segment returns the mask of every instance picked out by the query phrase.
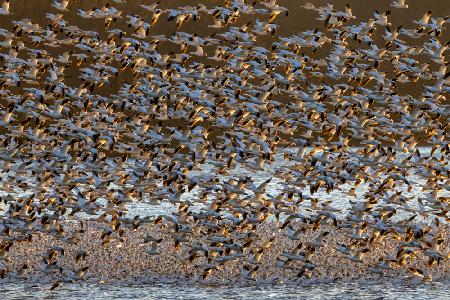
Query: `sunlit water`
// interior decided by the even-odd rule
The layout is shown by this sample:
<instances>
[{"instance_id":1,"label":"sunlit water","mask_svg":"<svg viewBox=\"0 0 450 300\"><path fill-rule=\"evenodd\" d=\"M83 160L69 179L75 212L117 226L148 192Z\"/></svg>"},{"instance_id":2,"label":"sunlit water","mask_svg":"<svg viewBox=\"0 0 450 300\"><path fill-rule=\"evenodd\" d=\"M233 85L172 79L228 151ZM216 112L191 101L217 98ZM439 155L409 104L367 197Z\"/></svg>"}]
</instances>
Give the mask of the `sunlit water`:
<instances>
[{"instance_id":1,"label":"sunlit water","mask_svg":"<svg viewBox=\"0 0 450 300\"><path fill-rule=\"evenodd\" d=\"M244 298L253 299L342 299L448 299L450 282L447 280L443 282L412 283L394 282L390 278L389 282L377 283L356 283L340 282L322 283L305 286L289 284L265 285L267 284L234 286L225 285L216 287L163 282L134 285L124 284L103 284L84 282L79 282L62 285L52 292L49 285L24 283L23 282L7 283L0 285L0 295L5 299L148 299L210 299L214 297L218 299L240 299ZM135 202L128 205L128 215L133 216L138 215L143 216L163 214L169 214L175 210L175 206L169 203L162 202L158 205ZM344 214L349 207L349 196L345 193L351 186L343 185L340 190L335 190L328 194L323 191L313 195L323 201L332 200L332 207L341 210L337 214ZM230 173L229 177L248 176L257 184L269 178L275 169L287 164L279 154L273 165L265 172L251 172L242 167L238 167ZM416 182L416 187L409 192L404 191L406 196L415 195L416 198L421 196L421 187L423 179L416 175L412 175L408 179ZM276 196L281 190L280 180L274 178L268 186L267 195ZM357 188L358 198L351 198L357 202L367 188L368 184L363 184ZM187 201L195 199L197 191L195 188L191 193L184 194L182 200ZM188 176L204 176L210 170L206 164L201 172L193 172ZM405 213L399 211L399 218L405 218ZM421 148L421 153L427 153L429 149ZM309 195L309 191L305 188L305 195ZM198 205L197 209L201 209L202 205ZM415 202L410 204L414 207Z\"/></svg>"},{"instance_id":2,"label":"sunlit water","mask_svg":"<svg viewBox=\"0 0 450 300\"><path fill-rule=\"evenodd\" d=\"M265 194L269 197L275 197L283 191L282 180L276 177L277 170L284 167L290 163L283 159L283 152L294 154L298 148L288 148L275 155L275 159L273 163L265 167L265 172L261 171L257 172L251 171L239 164L225 176L219 176L220 180L226 181L231 178L250 177L257 186L271 177L272 179L267 186ZM318 199L320 203L329 202L331 207L335 209L336 216L345 216L351 206L349 201L361 201L364 197L364 193L369 189L369 183L362 183L356 189L356 197L349 196L347 193L353 186L352 184L345 184L338 187L328 193L322 188L312 196L308 188L300 189L305 198L313 197ZM418 171L420 170L414 170L407 178L413 187L409 191L407 185L403 184L396 189L402 191L402 195L412 200L406 204L412 209L417 209L417 198L425 198L429 195L430 191L425 191L421 188L426 184L426 180ZM128 212L128 217L166 214L176 211L176 206L167 202L161 202L157 205L149 205L148 201L145 200L141 202L132 202L127 204ZM196 203L195 199L199 193L199 188L194 188L191 192L187 192L182 195L181 200L192 203L194 211L200 209L205 205ZM202 166L202 171L193 171L186 175L191 178L195 177L200 178L210 176L212 166L207 163ZM412 216L412 213L402 210L398 210L396 215L393 220L404 218ZM421 155L430 155L431 148L427 147L419 147ZM305 200L302 213L309 215L308 207L310 206L309 201ZM408 156L404 153L397 153L397 161L401 161ZM379 205L387 205L386 199L380 199ZM441 196L450 196L450 192L443 190ZM418 215L416 220L427 221L423 219ZM252 191L246 191L249 196L253 195ZM356 151L356 147L351 150ZM130 163L135 163L132 159Z\"/></svg>"},{"instance_id":3,"label":"sunlit water","mask_svg":"<svg viewBox=\"0 0 450 300\"><path fill-rule=\"evenodd\" d=\"M184 285L162 284L140 285L119 285L75 284L65 285L55 291L49 291L48 287L12 284L2 286L0 293L4 299L129 299L244 299L328 299L448 299L449 289L449 282L434 282L417 285L411 285L390 283L382 284L366 284L338 283L320 284L309 286L279 285L267 285L232 287L228 286L214 287L205 287Z\"/></svg>"}]
</instances>

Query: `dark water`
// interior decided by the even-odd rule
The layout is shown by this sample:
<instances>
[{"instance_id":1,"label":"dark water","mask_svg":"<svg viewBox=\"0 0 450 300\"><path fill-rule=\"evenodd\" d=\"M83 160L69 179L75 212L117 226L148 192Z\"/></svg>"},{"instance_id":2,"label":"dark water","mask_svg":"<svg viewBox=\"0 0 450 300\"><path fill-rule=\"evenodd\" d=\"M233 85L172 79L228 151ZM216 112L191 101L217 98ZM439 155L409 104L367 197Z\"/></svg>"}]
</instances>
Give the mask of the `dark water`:
<instances>
[{"instance_id":1,"label":"dark water","mask_svg":"<svg viewBox=\"0 0 450 300\"><path fill-rule=\"evenodd\" d=\"M392 13L389 18L393 28L403 25L409 28L416 28L412 21L420 19L423 14L429 10L433 11L435 16L444 17L450 15L450 0L419 0L407 1L409 9L396 9L390 6L392 0L369 0L365 1L357 0L332 1L336 10L343 10L346 3L350 4L358 22L367 20L372 17L374 10L385 11L391 9ZM94 8L100 8L110 1L86 0L80 1L70 1L67 12L64 12L63 17L68 26L75 25L84 30L97 31L102 39L107 36L107 31L116 28L126 32L129 36L133 32L125 23L127 13L137 15L143 18L146 22L150 22L152 13L145 10L139 5L155 3L155 1L132 0L122 4L112 3L112 6L122 11L122 17L105 30L103 19L84 19L77 15L77 8L88 10ZM278 37L285 37L301 31L319 29L324 31L323 22L317 20L317 12L300 7L306 3L311 2L317 7L327 4L328 0L313 1L303 0L278 0L278 4L289 9L289 16L279 16L275 21L279 25L274 36L266 36L258 38L256 45L270 48L271 42L278 41ZM21 0L10 0L10 10L12 14L5 16L0 14L0 27L12 31L13 27L12 21L17 20L28 19L45 29L48 25L50 20L46 18L47 11L55 14L62 13L51 6L52 1L48 0L39 1ZM198 20L185 22L179 31L194 33L204 37L224 32L226 28L219 29L209 28L213 21L213 16L203 16ZM160 2L159 7L163 9L184 6L194 6L201 2L210 8L218 5L223 5L223 0L194 1L182 0L165 0ZM150 35L171 35L178 30L174 22L168 22L163 15L151 29ZM129 75L122 72L117 78L111 77L111 84L96 91L104 95L117 92L122 83L130 79ZM84 67L83 65L78 68L68 68L64 73L71 77L65 81L71 85L78 86L78 70ZM82 53L79 49L72 47L53 48L45 46L38 47L47 50L52 56L71 50ZM172 44L162 43L157 47L161 54L180 51ZM248 22L255 21L255 16L240 16L235 26L239 26ZM446 30L442 34L441 41L450 41L450 31ZM204 47L209 56L213 56L215 47ZM204 62L211 64L210 60L196 58L196 61ZM268 16L257 15L260 20ZM8 49L0 49L0 52L8 52ZM57 38L65 38L61 34ZM305 53L310 52L306 48ZM319 50L318 56L322 50Z\"/></svg>"},{"instance_id":2,"label":"dark water","mask_svg":"<svg viewBox=\"0 0 450 300\"><path fill-rule=\"evenodd\" d=\"M304 9L300 6L311 1L317 7L332 2L335 8L343 10L346 3L351 5L353 14L359 19L364 20L372 17L374 10L384 11L391 10L390 22L392 22L392 26L407 25L414 19L418 19L426 12L431 9L436 16L444 17L450 14L449 0L407 0L408 9L396 9L390 6L393 0L340 0L336 1L322 0L278 0L278 4L289 9L289 17L278 17L277 22L280 26L278 33L284 35L320 26L322 22L316 21L316 12ZM12 29L11 21L26 18L43 26L48 21L45 17L45 12L58 13L49 5L53 2L49 0L32 1L28 0L10 0L10 4L12 15L0 16L0 28ZM99 8L111 1L89 0L80 0L78 1L70 1L69 11L64 14L64 19L69 23L85 29L100 32L104 31L103 21L99 19L83 19L76 15L76 9L79 7L84 9ZM129 12L145 18L151 17L151 13L146 11L139 6L143 4L150 4L157 1L135 0L130 0L125 4L111 3L116 8L123 11L122 16L124 16ZM202 3L210 7L223 4L223 0L192 1L188 0L163 0L159 2L161 8L171 8ZM182 29L188 31L194 30L203 35L217 30L205 27L207 18L203 18L196 22L187 22ZM152 28L152 34L170 34L176 30L175 24L169 23Z\"/></svg>"}]
</instances>

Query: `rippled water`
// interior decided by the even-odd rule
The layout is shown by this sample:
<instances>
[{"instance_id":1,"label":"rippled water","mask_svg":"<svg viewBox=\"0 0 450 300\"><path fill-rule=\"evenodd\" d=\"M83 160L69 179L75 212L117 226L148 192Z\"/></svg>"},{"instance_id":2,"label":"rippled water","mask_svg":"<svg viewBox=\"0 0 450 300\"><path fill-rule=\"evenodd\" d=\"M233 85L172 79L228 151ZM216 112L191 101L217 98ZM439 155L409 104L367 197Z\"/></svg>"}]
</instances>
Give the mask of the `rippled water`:
<instances>
[{"instance_id":1,"label":"rippled water","mask_svg":"<svg viewBox=\"0 0 450 300\"><path fill-rule=\"evenodd\" d=\"M272 166L266 166L266 172L259 171L259 172L250 171L239 164L226 176L218 176L222 180L227 180L230 178L249 177L258 185L272 177L272 181L267 185L266 194L275 197L283 190L281 179L277 178L272 175L277 173L277 169L286 166L287 162L283 158L283 153L277 153ZM348 190L354 186L351 184L344 184L339 189L335 189L328 193L323 188L311 196L308 188L302 189L303 195L307 197L315 197L322 203L327 201L331 202L330 206L336 209L335 214L342 216L347 214L350 207L350 201L359 201L363 199L363 195L369 188L369 183L362 183L356 189L357 197L352 197L347 194ZM161 202L157 205L150 205L147 200L142 202L132 202L127 204L128 214L129 217L167 214L177 209L173 204ZM426 184L426 180L423 176L412 171L406 178L414 185L410 191L405 184L397 189L402 191L402 195L408 198L415 199L407 204L416 210L417 198L426 198L430 191L425 191L421 189ZM199 192L199 188L195 188L190 192L184 193L181 198L182 201L191 201L194 209L200 209L205 205L194 202ZM202 171L192 171L186 175L191 178L196 177L207 176L212 169L212 165L206 164L202 166ZM409 217L413 214L398 209L396 216L392 220ZM419 147L421 155L430 155L431 148L427 147ZM397 156L398 161L405 159L407 155L404 153L398 153ZM297 148L287 148L282 151L290 153L296 153ZM450 191L443 190L441 196L450 196ZM386 204L384 200L380 200L379 204ZM308 206L310 201L306 201L304 205ZM135 162L131 159L129 163L133 164ZM248 191L248 195L252 195L252 192ZM417 221L422 217L417 216ZM352 149L356 152L356 147ZM307 212L301 212L307 214Z\"/></svg>"},{"instance_id":2,"label":"rippled water","mask_svg":"<svg viewBox=\"0 0 450 300\"><path fill-rule=\"evenodd\" d=\"M278 285L267 285L263 284L251 286L246 285L238 286L221 286L213 287L207 286L167 283L154 283L134 285L118 284L104 284L81 282L69 284L63 284L54 291L50 291L51 284L34 284L17 282L0 285L0 295L5 299L127 299L210 299L214 297L218 299L341 299L450 299L450 280L445 282L433 282L410 284L390 282L378 283L346 283L342 282L328 283L321 283L307 286L276 284ZM129 216L138 215L142 216L164 214L170 214L175 208L171 203L162 203L155 205L135 202L128 204ZM332 206L344 212L349 206L349 196L345 193L351 186L344 185L341 191L335 190L328 194L322 190L315 195L322 201L332 199ZM285 164L280 153L268 172L251 172L239 166L229 174L230 177L237 176L249 176L258 184L268 179L273 171ZM407 178L417 182L417 187L410 191L403 190L406 196L413 195L420 197L423 178L413 174ZM266 190L269 195L276 196L281 188L280 181L274 178ZM209 173L207 164L201 172L192 172L187 176L201 176ZM183 201L196 198L196 188L191 193L186 193L183 197ZM367 188L368 184L363 184L357 188L357 194L361 196ZM429 148L420 148L421 153L429 154ZM403 218L406 214L399 211L399 217ZM305 188L305 196L310 194ZM351 199L357 201L361 197ZM444 192L445 196L450 193Z\"/></svg>"},{"instance_id":3,"label":"rippled water","mask_svg":"<svg viewBox=\"0 0 450 300\"><path fill-rule=\"evenodd\" d=\"M1 287L0 293L4 299L112 299L209 299L213 298L220 299L312 299L449 299L449 282L435 282L419 285L410 285L389 283L383 284L363 284L341 283L319 284L311 286L278 285L274 286L261 285L255 286L229 287L204 287L183 285L163 284L123 286L125 285L104 286L93 284L77 284L65 285L55 291L49 291L48 287L11 284Z\"/></svg>"}]
</instances>

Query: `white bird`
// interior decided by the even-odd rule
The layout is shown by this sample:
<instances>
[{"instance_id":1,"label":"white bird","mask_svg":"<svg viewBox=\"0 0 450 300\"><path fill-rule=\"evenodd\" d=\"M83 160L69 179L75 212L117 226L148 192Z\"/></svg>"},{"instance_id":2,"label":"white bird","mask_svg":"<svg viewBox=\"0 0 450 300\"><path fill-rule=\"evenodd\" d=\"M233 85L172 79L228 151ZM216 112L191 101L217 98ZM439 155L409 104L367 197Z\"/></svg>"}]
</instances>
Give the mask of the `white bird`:
<instances>
[{"instance_id":1,"label":"white bird","mask_svg":"<svg viewBox=\"0 0 450 300\"><path fill-rule=\"evenodd\" d=\"M408 8L408 6L409 5L405 4L406 0L394 0L391 4L392 7L399 8Z\"/></svg>"},{"instance_id":2,"label":"white bird","mask_svg":"<svg viewBox=\"0 0 450 300\"><path fill-rule=\"evenodd\" d=\"M363 248L365 249L359 250L357 251L355 255L349 257L350 259L351 260L355 262L363 262L363 255L371 251L367 248Z\"/></svg>"},{"instance_id":3,"label":"white bird","mask_svg":"<svg viewBox=\"0 0 450 300\"><path fill-rule=\"evenodd\" d=\"M304 230L302 229L294 230L290 224L288 227L288 231L285 236L292 240L301 240L301 235Z\"/></svg>"},{"instance_id":4,"label":"white bird","mask_svg":"<svg viewBox=\"0 0 450 300\"><path fill-rule=\"evenodd\" d=\"M145 251L148 254L152 256L158 255L161 253L158 250L158 241L153 241L150 248L146 248Z\"/></svg>"},{"instance_id":5,"label":"white bird","mask_svg":"<svg viewBox=\"0 0 450 300\"><path fill-rule=\"evenodd\" d=\"M58 1L54 1L52 4L52 6L58 10L62 11L66 11L68 10L67 7L69 3L69 0L61 0L60 2Z\"/></svg>"},{"instance_id":6,"label":"white bird","mask_svg":"<svg viewBox=\"0 0 450 300\"><path fill-rule=\"evenodd\" d=\"M0 9L0 15L9 15L10 13L10 1L8 0L4 0Z\"/></svg>"}]
</instances>

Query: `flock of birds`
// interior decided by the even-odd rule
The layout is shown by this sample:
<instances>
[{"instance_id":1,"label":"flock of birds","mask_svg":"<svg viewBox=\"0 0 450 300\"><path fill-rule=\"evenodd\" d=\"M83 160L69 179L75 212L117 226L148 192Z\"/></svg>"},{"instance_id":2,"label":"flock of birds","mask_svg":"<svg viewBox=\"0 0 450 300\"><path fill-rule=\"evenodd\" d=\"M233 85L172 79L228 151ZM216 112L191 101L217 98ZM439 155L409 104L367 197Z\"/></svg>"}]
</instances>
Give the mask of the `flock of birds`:
<instances>
[{"instance_id":1,"label":"flock of birds","mask_svg":"<svg viewBox=\"0 0 450 300\"><path fill-rule=\"evenodd\" d=\"M102 247L107 247L148 225L157 228L154 234L141 237L144 259L150 261L159 255L164 241L184 264L198 269L204 281L233 261L238 261L245 281L257 281L259 268L277 238L261 241L260 227L272 224L272 231L296 244L276 257L278 268L291 270L298 278L314 278L318 263L314 254L335 235L341 234L345 241L330 248L329 256L341 255L351 263L362 264L389 240L398 244L392 253L382 253L368 269L379 274L400 268L413 277L431 281L431 269L442 266L448 272L448 226L450 203L450 118L448 57L450 42L442 41L450 17L440 17L429 11L409 25L392 26L389 11L375 11L367 21L359 21L348 4L342 11L330 3L320 8L309 2L302 8L317 13L321 26L284 37L277 36L278 21L288 15L288 10L273 1L224 0L220 5L208 7L209 3L166 9L163 2L149 1L138 14L126 12L126 0L112 0L101 7L86 10L77 7L77 1L53 1L45 26L16 16L9 29L0 29L0 173L2 208L0 227L0 274L2 278L27 278L32 269L41 274L55 274L59 279L53 286L82 279L91 271L88 264L71 271L58 262L85 232L72 224L96 223ZM28 244L44 235L55 241L41 255L38 264L26 262L14 269L14 248ZM136 201L151 208L168 202L175 210L166 214L129 217L127 208ZM104 32L89 31L64 20L68 14L104 24ZM188 33L186 28L201 19L214 34ZM325 198L336 191L349 199L349 209L336 208L337 202ZM15 1L3 0L0 15L8 16ZM73 259L82 263L91 253L79 248ZM170 35L153 34L159 24L175 31ZM395 0L391 10L408 8L404 0ZM265 180L256 180L253 174L269 174ZM268 186L276 184L276 194L268 192ZM307 233L314 237L307 242L303 238Z\"/></svg>"}]
</instances>

